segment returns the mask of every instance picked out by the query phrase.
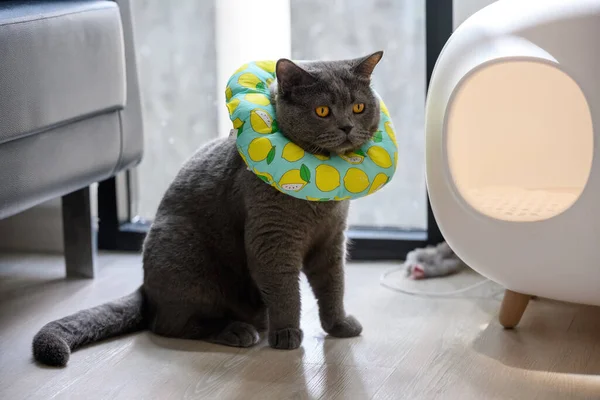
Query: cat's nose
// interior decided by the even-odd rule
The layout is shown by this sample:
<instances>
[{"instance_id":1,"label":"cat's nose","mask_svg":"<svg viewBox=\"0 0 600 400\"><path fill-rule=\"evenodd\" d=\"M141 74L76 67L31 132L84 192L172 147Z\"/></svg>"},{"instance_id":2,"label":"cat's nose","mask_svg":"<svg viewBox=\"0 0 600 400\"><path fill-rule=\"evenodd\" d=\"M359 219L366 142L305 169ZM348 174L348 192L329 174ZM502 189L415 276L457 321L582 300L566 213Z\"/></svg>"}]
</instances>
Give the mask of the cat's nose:
<instances>
[{"instance_id":1,"label":"cat's nose","mask_svg":"<svg viewBox=\"0 0 600 400\"><path fill-rule=\"evenodd\" d=\"M353 125L343 125L345 126L341 126L339 129L343 131L344 133L349 134L353 128Z\"/></svg>"}]
</instances>

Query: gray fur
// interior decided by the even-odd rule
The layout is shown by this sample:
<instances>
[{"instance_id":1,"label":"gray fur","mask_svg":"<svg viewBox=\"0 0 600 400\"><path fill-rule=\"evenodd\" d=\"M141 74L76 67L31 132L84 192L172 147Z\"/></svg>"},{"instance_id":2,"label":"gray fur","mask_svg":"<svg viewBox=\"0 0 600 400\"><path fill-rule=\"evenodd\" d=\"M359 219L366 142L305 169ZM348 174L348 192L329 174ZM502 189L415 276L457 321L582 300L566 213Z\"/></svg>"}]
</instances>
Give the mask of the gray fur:
<instances>
[{"instance_id":1,"label":"gray fur","mask_svg":"<svg viewBox=\"0 0 600 400\"><path fill-rule=\"evenodd\" d=\"M36 334L33 340L33 354L35 359L45 364L55 366L66 366L71 351L87 344L105 338L137 331L143 327L143 317L142 312L143 294L140 288L136 292L112 302L89 309L80 311L75 314L47 324Z\"/></svg>"},{"instance_id":2,"label":"gray fur","mask_svg":"<svg viewBox=\"0 0 600 400\"><path fill-rule=\"evenodd\" d=\"M317 299L322 328L332 336L347 337L359 335L362 330L360 323L346 313L343 302L346 243L344 234L349 205L347 201L309 202L283 194L263 182L247 169L236 148L234 137L215 140L202 147L182 168L164 196L143 247L144 284L139 291L125 298L47 324L34 338L33 351L36 361L52 365L65 365L71 351L85 344L118 334L147 328L156 334L175 338L198 339L231 346L248 347L258 343L260 331L268 331L269 346L279 349L294 349L301 345L299 273L304 271ZM370 74L381 57L381 52L363 59L305 64L304 71L287 60L280 60L277 65L279 87L275 87L277 116L282 131L308 152L341 152L362 146L375 132L379 119L378 104L370 88ZM313 109L320 105L328 105L333 113L325 119L316 116ZM365 111L359 115L352 115L353 101L366 103ZM353 128L344 132L341 128L349 125Z\"/></svg>"},{"instance_id":3,"label":"gray fur","mask_svg":"<svg viewBox=\"0 0 600 400\"><path fill-rule=\"evenodd\" d=\"M370 86L370 76L377 62L381 59L382 53L378 52L364 58L349 61L327 62L301 62L302 69L288 60L279 60L277 67L278 80L276 112L280 128L295 143L313 153L343 153L360 147L371 138L379 123L379 103L374 96ZM331 110L331 114L325 118L318 117L314 111L320 105L327 105ZM355 103L365 103L365 111L359 114L354 114L351 107ZM347 134L342 128L351 129Z\"/></svg>"}]
</instances>

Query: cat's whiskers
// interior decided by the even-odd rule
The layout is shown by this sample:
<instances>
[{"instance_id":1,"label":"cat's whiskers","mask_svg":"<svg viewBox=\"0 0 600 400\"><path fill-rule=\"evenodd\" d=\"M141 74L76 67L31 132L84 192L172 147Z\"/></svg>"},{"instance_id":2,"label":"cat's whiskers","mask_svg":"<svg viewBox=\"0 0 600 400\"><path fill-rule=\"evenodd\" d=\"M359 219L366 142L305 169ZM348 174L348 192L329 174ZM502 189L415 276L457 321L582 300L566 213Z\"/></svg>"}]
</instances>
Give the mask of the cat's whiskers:
<instances>
[{"instance_id":1,"label":"cat's whiskers","mask_svg":"<svg viewBox=\"0 0 600 400\"><path fill-rule=\"evenodd\" d=\"M348 138L344 136L340 136L339 134L335 133L326 133L319 137L319 146L330 149L336 148L346 142Z\"/></svg>"},{"instance_id":2,"label":"cat's whiskers","mask_svg":"<svg viewBox=\"0 0 600 400\"><path fill-rule=\"evenodd\" d=\"M356 131L347 136L341 136L336 132L328 132L321 136L319 144L321 146L328 149L332 153L343 155L349 152L357 150L372 138L375 132L371 132L368 130L364 130L360 131ZM349 145L343 145L349 142Z\"/></svg>"}]
</instances>

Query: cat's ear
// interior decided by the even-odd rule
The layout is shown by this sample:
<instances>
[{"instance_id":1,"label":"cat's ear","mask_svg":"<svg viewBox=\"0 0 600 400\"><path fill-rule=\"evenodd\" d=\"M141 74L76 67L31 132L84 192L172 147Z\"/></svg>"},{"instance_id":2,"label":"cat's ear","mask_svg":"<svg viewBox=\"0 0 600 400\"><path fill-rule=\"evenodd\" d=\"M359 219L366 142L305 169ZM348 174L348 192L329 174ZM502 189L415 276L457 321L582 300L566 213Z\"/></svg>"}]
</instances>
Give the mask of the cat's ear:
<instances>
[{"instance_id":1,"label":"cat's ear","mask_svg":"<svg viewBox=\"0 0 600 400\"><path fill-rule=\"evenodd\" d=\"M383 57L383 51L379 51L372 54L362 58L356 60L353 68L352 69L355 74L361 77L365 78L370 79L371 76L376 66Z\"/></svg>"},{"instance_id":2,"label":"cat's ear","mask_svg":"<svg viewBox=\"0 0 600 400\"><path fill-rule=\"evenodd\" d=\"M314 77L308 72L297 65L293 62L287 59L281 59L277 61L276 70L277 79L279 88L284 92L285 92L296 86L308 86L315 82L316 78Z\"/></svg>"}]
</instances>

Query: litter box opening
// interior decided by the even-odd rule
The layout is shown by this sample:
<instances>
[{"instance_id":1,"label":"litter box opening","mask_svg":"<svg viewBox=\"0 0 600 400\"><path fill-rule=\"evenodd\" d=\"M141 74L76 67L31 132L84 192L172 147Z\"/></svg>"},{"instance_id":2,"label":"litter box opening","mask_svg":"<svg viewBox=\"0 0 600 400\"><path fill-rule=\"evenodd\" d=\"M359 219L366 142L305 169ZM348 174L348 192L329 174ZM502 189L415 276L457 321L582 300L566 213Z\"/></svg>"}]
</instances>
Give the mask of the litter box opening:
<instances>
[{"instance_id":1,"label":"litter box opening","mask_svg":"<svg viewBox=\"0 0 600 400\"><path fill-rule=\"evenodd\" d=\"M450 173L458 192L469 205L480 213L499 220L524 222L546 220L562 213L573 205L582 194L590 174L593 156L593 131L591 115L585 96L575 81L552 63L528 60L501 60L482 66L473 72L459 85L450 105L446 128L446 148Z\"/></svg>"}]
</instances>

